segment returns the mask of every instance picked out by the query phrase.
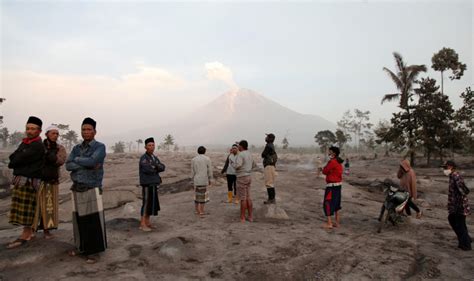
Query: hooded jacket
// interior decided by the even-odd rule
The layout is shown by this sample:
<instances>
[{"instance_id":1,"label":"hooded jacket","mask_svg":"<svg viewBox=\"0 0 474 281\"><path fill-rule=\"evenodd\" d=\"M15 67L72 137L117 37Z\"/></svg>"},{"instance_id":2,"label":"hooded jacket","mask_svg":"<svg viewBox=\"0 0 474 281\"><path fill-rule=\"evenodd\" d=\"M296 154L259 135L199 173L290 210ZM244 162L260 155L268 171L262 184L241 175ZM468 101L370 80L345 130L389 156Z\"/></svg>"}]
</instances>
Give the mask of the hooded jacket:
<instances>
[{"instance_id":1,"label":"hooded jacket","mask_svg":"<svg viewBox=\"0 0 474 281\"><path fill-rule=\"evenodd\" d=\"M417 199L416 175L411 167L409 161L405 159L400 162L400 167L397 176L400 180L400 187L405 190L409 192L411 197L414 199Z\"/></svg>"}]
</instances>

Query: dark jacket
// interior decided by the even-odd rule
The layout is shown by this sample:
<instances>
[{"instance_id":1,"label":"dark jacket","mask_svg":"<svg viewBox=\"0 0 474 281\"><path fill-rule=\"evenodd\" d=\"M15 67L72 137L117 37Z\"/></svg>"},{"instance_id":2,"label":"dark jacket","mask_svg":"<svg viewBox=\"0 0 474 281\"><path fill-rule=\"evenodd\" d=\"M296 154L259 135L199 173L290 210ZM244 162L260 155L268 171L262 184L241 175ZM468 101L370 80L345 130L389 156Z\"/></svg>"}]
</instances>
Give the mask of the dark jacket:
<instances>
[{"instance_id":1,"label":"dark jacket","mask_svg":"<svg viewBox=\"0 0 474 281\"><path fill-rule=\"evenodd\" d=\"M269 165L275 166L278 158L274 147L273 143L267 143L261 155L263 159L263 166L265 167Z\"/></svg>"},{"instance_id":2,"label":"dark jacket","mask_svg":"<svg viewBox=\"0 0 474 281\"><path fill-rule=\"evenodd\" d=\"M457 172L452 172L449 177L449 181L448 204L448 208L449 214L470 215L470 207L468 202L467 195L471 191L467 187L461 175Z\"/></svg>"},{"instance_id":3,"label":"dark jacket","mask_svg":"<svg viewBox=\"0 0 474 281\"><path fill-rule=\"evenodd\" d=\"M165 165L161 163L159 159L154 155L150 155L146 153L141 156L139 164L139 171L140 185L144 186L151 185L157 185L161 184L161 178L159 173L165 171Z\"/></svg>"},{"instance_id":4,"label":"dark jacket","mask_svg":"<svg viewBox=\"0 0 474 281\"><path fill-rule=\"evenodd\" d=\"M45 152L44 147L40 138L28 144L22 142L18 148L9 156L10 162L8 166L11 169L13 169L13 175L17 176L21 176L29 178L35 178L40 179L42 176L42 168L43 170Z\"/></svg>"},{"instance_id":5,"label":"dark jacket","mask_svg":"<svg viewBox=\"0 0 474 281\"><path fill-rule=\"evenodd\" d=\"M51 142L46 139L44 142L45 151L46 151L45 155L45 159L42 178L43 181L57 183L59 179L59 167L65 163L66 157L66 152L64 147L54 142Z\"/></svg>"}]
</instances>

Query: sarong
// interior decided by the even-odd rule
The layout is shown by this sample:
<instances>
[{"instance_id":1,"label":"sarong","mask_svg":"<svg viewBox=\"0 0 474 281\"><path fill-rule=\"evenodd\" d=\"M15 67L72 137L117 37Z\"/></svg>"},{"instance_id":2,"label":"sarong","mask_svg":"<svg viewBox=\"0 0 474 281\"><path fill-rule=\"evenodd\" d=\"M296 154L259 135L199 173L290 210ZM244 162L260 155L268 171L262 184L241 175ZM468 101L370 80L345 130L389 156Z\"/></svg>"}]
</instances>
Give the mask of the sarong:
<instances>
[{"instance_id":1,"label":"sarong","mask_svg":"<svg viewBox=\"0 0 474 281\"><path fill-rule=\"evenodd\" d=\"M89 255L104 251L107 247L106 231L105 226L105 219L102 198L99 188L95 188L82 192L72 191L73 215L73 228L75 245L80 254Z\"/></svg>"},{"instance_id":2,"label":"sarong","mask_svg":"<svg viewBox=\"0 0 474 281\"><path fill-rule=\"evenodd\" d=\"M34 231L40 229L49 230L58 228L59 217L58 210L58 191L59 187L58 184L54 183L41 182L41 183L37 192L35 214L34 221L32 226Z\"/></svg>"},{"instance_id":3,"label":"sarong","mask_svg":"<svg viewBox=\"0 0 474 281\"><path fill-rule=\"evenodd\" d=\"M241 177L237 177L237 194L241 201L251 199L250 194L251 176L243 176Z\"/></svg>"},{"instance_id":4,"label":"sarong","mask_svg":"<svg viewBox=\"0 0 474 281\"><path fill-rule=\"evenodd\" d=\"M335 215L333 214L341 209L341 187L340 185L338 186L327 186L325 192L323 204L323 207L325 216L330 216Z\"/></svg>"},{"instance_id":5,"label":"sarong","mask_svg":"<svg viewBox=\"0 0 474 281\"><path fill-rule=\"evenodd\" d=\"M147 186L142 186L142 197L143 197L142 201L141 216L157 216L160 209L159 197L158 196L157 186L155 185L151 185Z\"/></svg>"},{"instance_id":6,"label":"sarong","mask_svg":"<svg viewBox=\"0 0 474 281\"><path fill-rule=\"evenodd\" d=\"M9 223L15 225L21 225L27 227L32 227L35 215L36 201L36 192L35 185L37 188L39 184L39 180L35 179L32 180L21 177L15 177L13 183L11 204L11 208L9 216Z\"/></svg>"},{"instance_id":7,"label":"sarong","mask_svg":"<svg viewBox=\"0 0 474 281\"><path fill-rule=\"evenodd\" d=\"M204 204L208 202L209 200L209 194L207 190L207 186L195 186L195 203Z\"/></svg>"}]
</instances>

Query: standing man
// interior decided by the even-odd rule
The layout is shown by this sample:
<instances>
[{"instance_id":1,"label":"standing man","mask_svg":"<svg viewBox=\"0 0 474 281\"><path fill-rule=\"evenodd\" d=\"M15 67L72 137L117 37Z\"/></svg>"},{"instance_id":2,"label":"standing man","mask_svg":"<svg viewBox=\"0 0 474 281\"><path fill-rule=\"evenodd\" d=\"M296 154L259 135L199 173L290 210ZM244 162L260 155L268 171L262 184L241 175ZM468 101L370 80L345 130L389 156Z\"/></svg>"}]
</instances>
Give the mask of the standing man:
<instances>
[{"instance_id":1,"label":"standing man","mask_svg":"<svg viewBox=\"0 0 474 281\"><path fill-rule=\"evenodd\" d=\"M235 168L230 165L230 161L235 162L238 152L238 146L237 144L233 144L224 166L221 172L221 174L225 174L226 175L228 190L227 199L228 197L228 203L232 203L233 199L234 196L237 204L238 202L236 194L236 179L237 181Z\"/></svg>"},{"instance_id":2,"label":"standing man","mask_svg":"<svg viewBox=\"0 0 474 281\"><path fill-rule=\"evenodd\" d=\"M36 201L36 193L39 187L42 173L45 151L40 137L42 122L39 118L32 116L27 120L26 127L26 137L19 146L9 157L10 161L8 167L13 170L12 193L12 199L11 208L9 216L9 223L23 226L23 231L19 238L7 245L8 249L16 248L23 245L29 241L34 237L32 226L35 215Z\"/></svg>"},{"instance_id":3,"label":"standing man","mask_svg":"<svg viewBox=\"0 0 474 281\"><path fill-rule=\"evenodd\" d=\"M451 160L445 162L443 166L445 175L449 177L448 209L449 215L448 220L458 239L458 246L461 250L468 251L472 249L471 243L473 241L469 235L466 223L466 216L470 214L470 209L467 196L469 190L465 184L463 178L456 170L457 166L455 162Z\"/></svg>"},{"instance_id":4,"label":"standing man","mask_svg":"<svg viewBox=\"0 0 474 281\"><path fill-rule=\"evenodd\" d=\"M326 176L326 188L324 197L323 206L324 212L327 218L327 222L324 226L324 228L331 229L340 225L340 216L339 212L341 208L341 199L342 177L343 169L342 165L343 161L339 156L340 152L339 148L334 146L330 146L328 155L330 160L328 162L326 166L322 169L322 173ZM335 213L335 222L333 225L331 218Z\"/></svg>"},{"instance_id":5,"label":"standing man","mask_svg":"<svg viewBox=\"0 0 474 281\"><path fill-rule=\"evenodd\" d=\"M417 214L415 218L420 219L422 215L422 213L418 206L412 201L417 199L416 175L408 160L405 159L400 162L399 170L397 176L400 180L400 188L409 192L410 196L407 203L407 208L405 208L407 215L411 215L411 209L415 210Z\"/></svg>"},{"instance_id":6,"label":"standing man","mask_svg":"<svg viewBox=\"0 0 474 281\"><path fill-rule=\"evenodd\" d=\"M192 159L191 164L191 177L193 180L195 191L195 204L196 212L201 218L205 215L204 210L204 204L209 201L209 193L208 188L211 184L213 174L211 161L209 157L205 156L206 148L202 146L197 149L198 155Z\"/></svg>"},{"instance_id":7,"label":"standing man","mask_svg":"<svg viewBox=\"0 0 474 281\"><path fill-rule=\"evenodd\" d=\"M139 164L139 172L140 184L142 187L142 202L141 215L140 230L147 232L151 231L154 228L150 221L150 216L157 216L160 209L160 205L158 195L158 187L162 181L159 173L165 171L165 165L161 163L159 159L153 154L155 149L155 140L151 137L145 140L145 147L146 153L141 156Z\"/></svg>"},{"instance_id":8,"label":"standing man","mask_svg":"<svg viewBox=\"0 0 474 281\"><path fill-rule=\"evenodd\" d=\"M71 188L72 192L73 216L73 225L74 237L76 249L69 252L72 257L78 254L85 256L87 263L94 263L98 260L91 256L103 251L107 248L105 221L102 198L103 189L102 184L104 171L103 166L106 155L106 148L104 144L95 140L96 130L96 121L88 117L82 121L81 132L83 142L74 147L66 162L66 169L71 172L71 177L73 184Z\"/></svg>"},{"instance_id":9,"label":"standing man","mask_svg":"<svg viewBox=\"0 0 474 281\"><path fill-rule=\"evenodd\" d=\"M268 200L264 201L264 204L275 204L275 180L276 174L275 167L277 160L277 154L274 147L275 135L271 133L266 135L265 142L266 140L266 145L261 155L263 159L264 173L264 177L265 185L267 189L268 196Z\"/></svg>"},{"instance_id":10,"label":"standing man","mask_svg":"<svg viewBox=\"0 0 474 281\"><path fill-rule=\"evenodd\" d=\"M56 142L59 136L59 130L57 126L51 125L46 130L46 138L43 143L46 152L41 184L37 193L37 201L34 221L33 226L34 230L43 229L44 234L44 238L49 239L54 238L49 231L58 228L59 215L58 215L59 171L60 167L65 163L67 155L64 147Z\"/></svg>"},{"instance_id":11,"label":"standing man","mask_svg":"<svg viewBox=\"0 0 474 281\"><path fill-rule=\"evenodd\" d=\"M254 165L253 161L252 156L248 150L248 143L245 139L239 142L239 153L235 161L231 161L230 164L236 169L237 185L237 193L240 199L240 219L243 224L246 220L246 212L248 209L248 216L247 220L253 223L253 206L250 194L251 178L251 171Z\"/></svg>"}]
</instances>

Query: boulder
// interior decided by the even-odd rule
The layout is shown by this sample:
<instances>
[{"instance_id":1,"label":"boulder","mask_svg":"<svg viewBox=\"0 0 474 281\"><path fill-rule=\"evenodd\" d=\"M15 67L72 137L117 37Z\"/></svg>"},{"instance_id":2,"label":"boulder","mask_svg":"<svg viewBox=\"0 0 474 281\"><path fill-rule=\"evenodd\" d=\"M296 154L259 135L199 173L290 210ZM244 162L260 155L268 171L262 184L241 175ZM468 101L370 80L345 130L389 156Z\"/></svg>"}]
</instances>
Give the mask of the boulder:
<instances>
[{"instance_id":1,"label":"boulder","mask_svg":"<svg viewBox=\"0 0 474 281\"><path fill-rule=\"evenodd\" d=\"M162 256L173 261L177 261L185 257L186 255L186 248L182 239L174 237L162 243L158 248L158 253Z\"/></svg>"},{"instance_id":2,"label":"boulder","mask_svg":"<svg viewBox=\"0 0 474 281\"><path fill-rule=\"evenodd\" d=\"M288 220L289 220L289 217L286 212L283 208L276 204L269 204L267 205L263 205L259 211L258 209L258 217L266 218L267 219Z\"/></svg>"}]
</instances>

